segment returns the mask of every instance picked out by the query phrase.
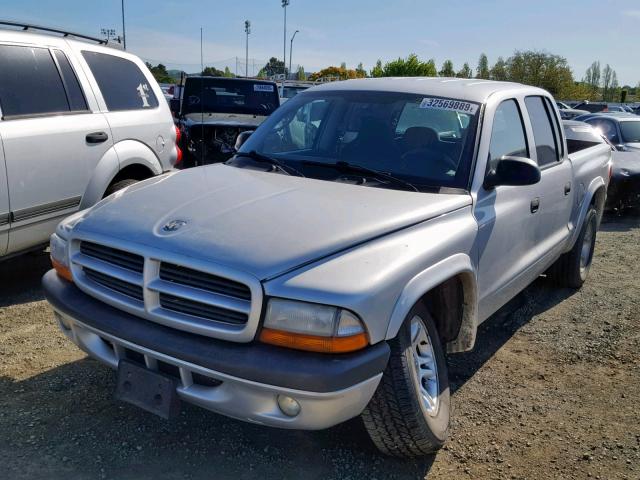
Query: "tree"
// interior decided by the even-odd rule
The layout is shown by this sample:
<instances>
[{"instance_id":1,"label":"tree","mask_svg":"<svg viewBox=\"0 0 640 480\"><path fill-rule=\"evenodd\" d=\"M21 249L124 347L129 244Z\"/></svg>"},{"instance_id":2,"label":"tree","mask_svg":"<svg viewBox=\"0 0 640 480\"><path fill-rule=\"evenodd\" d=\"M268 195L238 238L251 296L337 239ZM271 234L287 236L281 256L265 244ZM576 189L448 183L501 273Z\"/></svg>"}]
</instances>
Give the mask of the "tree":
<instances>
[{"instance_id":1,"label":"tree","mask_svg":"<svg viewBox=\"0 0 640 480\"><path fill-rule=\"evenodd\" d=\"M466 62L465 61L461 70L457 72L456 77L463 78L471 78L473 77L473 73L468 63Z\"/></svg>"},{"instance_id":2,"label":"tree","mask_svg":"<svg viewBox=\"0 0 640 480\"><path fill-rule=\"evenodd\" d=\"M438 73L439 76L444 77L454 77L455 73L453 64L451 60L448 59L443 62L441 70Z\"/></svg>"},{"instance_id":3,"label":"tree","mask_svg":"<svg viewBox=\"0 0 640 480\"><path fill-rule=\"evenodd\" d=\"M357 65L356 71L358 78L365 78L367 75L366 69L365 71L362 61Z\"/></svg>"},{"instance_id":4,"label":"tree","mask_svg":"<svg viewBox=\"0 0 640 480\"><path fill-rule=\"evenodd\" d=\"M225 75L225 72L219 70L214 67L205 67L203 71L202 70L201 75L206 76L208 76L221 77Z\"/></svg>"},{"instance_id":5,"label":"tree","mask_svg":"<svg viewBox=\"0 0 640 480\"><path fill-rule=\"evenodd\" d=\"M502 57L498 57L498 59L490 71L490 79L498 81L506 81L508 78L506 61Z\"/></svg>"},{"instance_id":6,"label":"tree","mask_svg":"<svg viewBox=\"0 0 640 480\"><path fill-rule=\"evenodd\" d=\"M162 83L175 83L176 80L168 74L166 67L162 64L158 64L157 66L153 66L149 62L145 62L146 66L150 70L157 82Z\"/></svg>"},{"instance_id":7,"label":"tree","mask_svg":"<svg viewBox=\"0 0 640 480\"><path fill-rule=\"evenodd\" d=\"M479 58L478 65L476 71L476 78L483 79L490 79L490 72L488 60L486 54L482 53Z\"/></svg>"},{"instance_id":8,"label":"tree","mask_svg":"<svg viewBox=\"0 0 640 480\"><path fill-rule=\"evenodd\" d=\"M267 77L271 77L279 74L283 74L288 75L288 72L283 61L279 60L275 57L271 57L268 62L263 68L264 74Z\"/></svg>"},{"instance_id":9,"label":"tree","mask_svg":"<svg viewBox=\"0 0 640 480\"><path fill-rule=\"evenodd\" d=\"M223 76L227 78L232 78L235 76L230 70L228 66L225 66L225 70L224 71Z\"/></svg>"},{"instance_id":10,"label":"tree","mask_svg":"<svg viewBox=\"0 0 640 480\"><path fill-rule=\"evenodd\" d=\"M384 75L384 70L382 64L382 62L379 58L376 63L375 67L371 70L370 75L370 76L376 78L385 76ZM640 82L639 85L640 87Z\"/></svg>"},{"instance_id":11,"label":"tree","mask_svg":"<svg viewBox=\"0 0 640 480\"><path fill-rule=\"evenodd\" d=\"M602 100L605 101L609 100L611 81L612 83L612 77L613 71L608 63L602 71Z\"/></svg>"},{"instance_id":12,"label":"tree","mask_svg":"<svg viewBox=\"0 0 640 480\"><path fill-rule=\"evenodd\" d=\"M340 66L341 69L347 70L347 67L346 62L342 62Z\"/></svg>"},{"instance_id":13,"label":"tree","mask_svg":"<svg viewBox=\"0 0 640 480\"><path fill-rule=\"evenodd\" d=\"M323 78L336 78L340 80L343 80L359 78L359 74L356 70L352 69L347 69L342 66L338 67L334 66L330 66L312 74L309 76L309 80L314 81ZM364 72L360 75L366 76L366 72Z\"/></svg>"},{"instance_id":14,"label":"tree","mask_svg":"<svg viewBox=\"0 0 640 480\"><path fill-rule=\"evenodd\" d=\"M430 77L437 76L437 72L433 58L425 62L420 60L416 54L411 54L405 59L401 58L388 62L384 65L379 61L372 72L372 76L377 77L386 77L395 76L402 77L425 76Z\"/></svg>"},{"instance_id":15,"label":"tree","mask_svg":"<svg viewBox=\"0 0 640 480\"><path fill-rule=\"evenodd\" d=\"M626 89L622 89L620 95L620 103L625 103L627 98L628 92L628 90Z\"/></svg>"},{"instance_id":16,"label":"tree","mask_svg":"<svg viewBox=\"0 0 640 480\"><path fill-rule=\"evenodd\" d=\"M573 84L573 76L566 59L560 56L538 51L516 51L507 61L507 79L511 81L539 87L547 90L554 95L558 96L562 96L562 92Z\"/></svg>"},{"instance_id":17,"label":"tree","mask_svg":"<svg viewBox=\"0 0 640 480\"><path fill-rule=\"evenodd\" d=\"M306 74L303 66L301 64L298 68L297 75L297 80L301 80L302 81L306 80Z\"/></svg>"},{"instance_id":18,"label":"tree","mask_svg":"<svg viewBox=\"0 0 640 480\"><path fill-rule=\"evenodd\" d=\"M594 61L590 67L588 67L583 80L590 88L593 94L597 93L599 89L600 85L601 74L600 61Z\"/></svg>"}]
</instances>

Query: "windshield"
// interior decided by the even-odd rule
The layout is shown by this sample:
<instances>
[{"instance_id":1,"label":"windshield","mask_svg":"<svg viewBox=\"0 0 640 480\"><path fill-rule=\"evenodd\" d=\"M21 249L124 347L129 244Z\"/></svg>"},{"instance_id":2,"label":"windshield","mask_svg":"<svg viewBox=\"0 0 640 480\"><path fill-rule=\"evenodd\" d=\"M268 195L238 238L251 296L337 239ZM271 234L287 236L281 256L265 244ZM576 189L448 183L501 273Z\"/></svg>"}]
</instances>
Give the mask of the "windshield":
<instances>
[{"instance_id":1,"label":"windshield","mask_svg":"<svg viewBox=\"0 0 640 480\"><path fill-rule=\"evenodd\" d=\"M624 143L640 143L640 121L621 121L620 126Z\"/></svg>"},{"instance_id":2,"label":"windshield","mask_svg":"<svg viewBox=\"0 0 640 480\"><path fill-rule=\"evenodd\" d=\"M270 115L279 105L279 97L274 83L266 82L231 79L193 77L187 79L186 86L183 96L183 114L204 112L211 113L228 113L262 115Z\"/></svg>"},{"instance_id":3,"label":"windshield","mask_svg":"<svg viewBox=\"0 0 640 480\"><path fill-rule=\"evenodd\" d=\"M429 97L423 95L383 92L334 91L309 91L298 95L279 108L241 147L240 152L248 153L253 151L291 165L308 177L337 181L345 181L344 173L320 167L345 162L392 175L423 190L444 187L467 189L475 134L479 112L479 104L460 100Z\"/></svg>"}]
</instances>

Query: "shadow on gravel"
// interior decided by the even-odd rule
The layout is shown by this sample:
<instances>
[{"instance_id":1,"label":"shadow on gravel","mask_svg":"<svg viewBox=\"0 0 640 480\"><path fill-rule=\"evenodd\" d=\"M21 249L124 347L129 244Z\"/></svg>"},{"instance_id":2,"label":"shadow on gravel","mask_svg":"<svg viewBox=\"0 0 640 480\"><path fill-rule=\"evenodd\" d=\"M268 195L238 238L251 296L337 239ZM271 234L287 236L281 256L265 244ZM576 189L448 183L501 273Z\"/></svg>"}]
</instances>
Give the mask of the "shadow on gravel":
<instances>
[{"instance_id":1,"label":"shadow on gravel","mask_svg":"<svg viewBox=\"0 0 640 480\"><path fill-rule=\"evenodd\" d=\"M604 216L600 227L600 231L611 232L625 232L636 228L640 228L640 209L625 210L622 214L611 213Z\"/></svg>"},{"instance_id":2,"label":"shadow on gravel","mask_svg":"<svg viewBox=\"0 0 640 480\"><path fill-rule=\"evenodd\" d=\"M355 419L327 430L314 432L290 431L258 426L231 419L185 404L178 418L167 421L113 399L115 372L87 357L22 381L0 378L0 460L8 479L63 478L70 480L92 478L143 479L271 479L294 478L317 479L422 479L428 473L435 458L431 457L421 461L399 460L382 456L371 443L360 420Z\"/></svg>"},{"instance_id":3,"label":"shadow on gravel","mask_svg":"<svg viewBox=\"0 0 640 480\"><path fill-rule=\"evenodd\" d=\"M49 255L44 251L25 254L0 263L0 307L36 301L44 299L40 283L42 277L51 267Z\"/></svg>"},{"instance_id":4,"label":"shadow on gravel","mask_svg":"<svg viewBox=\"0 0 640 480\"><path fill-rule=\"evenodd\" d=\"M533 317L554 307L575 293L575 290L555 287L546 277L539 277L538 279L483 323L478 329L476 344L474 350L466 353L449 355L448 359L450 387L453 394L482 367L519 329L530 321Z\"/></svg>"}]
</instances>

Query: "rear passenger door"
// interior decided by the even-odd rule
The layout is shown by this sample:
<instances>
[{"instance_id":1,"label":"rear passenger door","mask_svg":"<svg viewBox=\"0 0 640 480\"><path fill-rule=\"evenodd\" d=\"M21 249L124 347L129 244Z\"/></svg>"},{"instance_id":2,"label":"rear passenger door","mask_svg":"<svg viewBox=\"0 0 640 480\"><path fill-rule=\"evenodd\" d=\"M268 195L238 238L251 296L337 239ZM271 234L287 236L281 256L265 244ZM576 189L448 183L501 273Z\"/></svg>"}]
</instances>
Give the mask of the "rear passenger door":
<instances>
[{"instance_id":1,"label":"rear passenger door","mask_svg":"<svg viewBox=\"0 0 640 480\"><path fill-rule=\"evenodd\" d=\"M563 248L570 232L569 227L570 214L572 207L571 203L572 178L572 166L567 157L558 119L549 99L542 96L530 96L525 98L525 104L533 135L534 147L531 153L531 158L537 162L541 172L541 180L538 186L539 207L538 211L540 226L536 233L536 242L542 259L552 257Z\"/></svg>"},{"instance_id":2,"label":"rear passenger door","mask_svg":"<svg viewBox=\"0 0 640 480\"><path fill-rule=\"evenodd\" d=\"M105 118L98 110L90 89L77 64L60 49L30 45L0 44L0 136L3 142L11 210L11 226L8 253L16 252L45 242L61 218L77 210L95 166L112 144L109 128Z\"/></svg>"}]
</instances>

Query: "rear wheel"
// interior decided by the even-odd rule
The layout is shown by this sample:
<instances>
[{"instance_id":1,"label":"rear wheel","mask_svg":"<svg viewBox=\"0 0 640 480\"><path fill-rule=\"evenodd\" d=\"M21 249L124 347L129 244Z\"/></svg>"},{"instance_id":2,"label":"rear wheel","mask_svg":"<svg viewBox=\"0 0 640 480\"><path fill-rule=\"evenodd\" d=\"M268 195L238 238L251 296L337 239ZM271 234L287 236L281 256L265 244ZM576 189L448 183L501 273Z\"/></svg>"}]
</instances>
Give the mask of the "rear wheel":
<instances>
[{"instance_id":1,"label":"rear wheel","mask_svg":"<svg viewBox=\"0 0 640 480\"><path fill-rule=\"evenodd\" d=\"M120 190L125 188L138 182L138 180L132 179L123 179L111 184L106 190L103 198L108 196Z\"/></svg>"},{"instance_id":2,"label":"rear wheel","mask_svg":"<svg viewBox=\"0 0 640 480\"><path fill-rule=\"evenodd\" d=\"M432 453L441 448L448 435L450 400L449 387L445 356L433 321L427 309L421 305L416 305L407 316L396 338L390 342L391 356L378 389L362 415L365 426L374 444L385 454L401 457L417 457Z\"/></svg>"},{"instance_id":3,"label":"rear wheel","mask_svg":"<svg viewBox=\"0 0 640 480\"><path fill-rule=\"evenodd\" d=\"M572 250L561 256L548 272L557 285L572 288L580 288L586 280L592 263L595 246L596 235L598 222L596 209L590 208L587 214L580 234Z\"/></svg>"}]
</instances>

